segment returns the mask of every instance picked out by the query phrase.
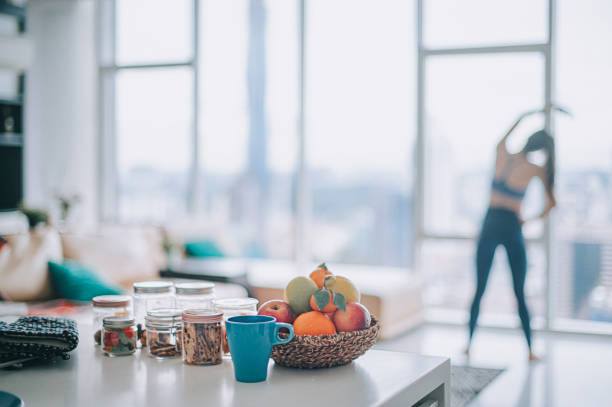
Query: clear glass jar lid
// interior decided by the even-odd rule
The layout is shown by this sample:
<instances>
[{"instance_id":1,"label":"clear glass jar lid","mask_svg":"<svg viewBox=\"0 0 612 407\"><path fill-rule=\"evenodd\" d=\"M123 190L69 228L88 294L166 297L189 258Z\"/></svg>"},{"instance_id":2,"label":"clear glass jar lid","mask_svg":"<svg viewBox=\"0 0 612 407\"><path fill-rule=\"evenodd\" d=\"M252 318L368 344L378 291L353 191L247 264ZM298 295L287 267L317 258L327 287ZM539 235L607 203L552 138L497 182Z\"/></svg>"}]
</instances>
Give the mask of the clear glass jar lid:
<instances>
[{"instance_id":1,"label":"clear glass jar lid","mask_svg":"<svg viewBox=\"0 0 612 407\"><path fill-rule=\"evenodd\" d=\"M229 309L227 310L233 309L238 310L255 306L260 302L257 298L244 297L242 298L230 298L220 299L214 300L215 307L223 309Z\"/></svg>"},{"instance_id":2,"label":"clear glass jar lid","mask_svg":"<svg viewBox=\"0 0 612 407\"><path fill-rule=\"evenodd\" d=\"M214 283L206 282L185 282L181 283L175 283L176 295L195 295L212 294L215 286Z\"/></svg>"},{"instance_id":3,"label":"clear glass jar lid","mask_svg":"<svg viewBox=\"0 0 612 407\"><path fill-rule=\"evenodd\" d=\"M135 321L133 317L119 316L109 316L103 318L103 327L119 328L128 327L134 325Z\"/></svg>"},{"instance_id":4,"label":"clear glass jar lid","mask_svg":"<svg viewBox=\"0 0 612 407\"><path fill-rule=\"evenodd\" d=\"M134 293L166 293L170 292L173 285L171 281L156 280L154 281L147 281L137 282L133 284Z\"/></svg>"},{"instance_id":5,"label":"clear glass jar lid","mask_svg":"<svg viewBox=\"0 0 612 407\"><path fill-rule=\"evenodd\" d=\"M223 317L223 313L215 311L208 309L186 309L182 314L182 319L184 322L199 323L221 322Z\"/></svg>"},{"instance_id":6,"label":"clear glass jar lid","mask_svg":"<svg viewBox=\"0 0 612 407\"><path fill-rule=\"evenodd\" d=\"M97 296L92 299L93 306L98 307L123 307L128 306L130 301L130 297L121 295L104 295L100 296Z\"/></svg>"},{"instance_id":7,"label":"clear glass jar lid","mask_svg":"<svg viewBox=\"0 0 612 407\"><path fill-rule=\"evenodd\" d=\"M182 314L181 310L172 308L161 308L148 311L145 320L146 326L165 327L174 327L181 324L182 318Z\"/></svg>"}]
</instances>

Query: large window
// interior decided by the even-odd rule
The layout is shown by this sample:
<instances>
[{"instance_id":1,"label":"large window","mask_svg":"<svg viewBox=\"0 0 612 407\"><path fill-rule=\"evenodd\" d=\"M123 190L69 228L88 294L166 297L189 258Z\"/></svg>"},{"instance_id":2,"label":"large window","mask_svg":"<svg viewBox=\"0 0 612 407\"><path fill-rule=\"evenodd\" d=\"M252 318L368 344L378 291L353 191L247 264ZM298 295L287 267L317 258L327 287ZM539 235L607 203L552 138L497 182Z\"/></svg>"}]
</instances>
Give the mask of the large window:
<instances>
[{"instance_id":1,"label":"large window","mask_svg":"<svg viewBox=\"0 0 612 407\"><path fill-rule=\"evenodd\" d=\"M541 108L550 98L547 87L549 75L546 69L549 45L547 33L547 3L543 1L498 2L494 5L484 1L474 0L458 3L441 0L422 2L423 25L420 59L420 129L419 148L423 158L419 170L422 194L417 204L423 217L419 225L418 259L425 283L424 300L434 309L442 309L455 320L465 320L475 288L475 242L488 203L495 156L495 146L519 114L527 110ZM537 223L524 228L528 243L527 301L535 321L541 322L547 311L547 261L543 223ZM483 321L502 322L516 320L512 280L503 248L498 248L482 306ZM530 134L546 125L543 117L529 117L514 133L508 147L517 152ZM543 189L530 187L524 206L525 216L534 215L543 204Z\"/></svg>"},{"instance_id":2,"label":"large window","mask_svg":"<svg viewBox=\"0 0 612 407\"><path fill-rule=\"evenodd\" d=\"M489 188L494 164L496 144L515 118L525 110L541 107L544 103L544 58L538 53L485 54L434 56L427 58L425 69L425 127L426 131L425 150L425 233L433 235L474 236L477 232L488 203ZM544 121L542 117L532 117L530 121L523 122L510 141L514 144L525 140L527 135L543 127Z\"/></svg>"},{"instance_id":3,"label":"large window","mask_svg":"<svg viewBox=\"0 0 612 407\"><path fill-rule=\"evenodd\" d=\"M193 13L193 2L189 0L175 0L170 2L166 0L121 0L115 2L116 49L115 56L116 63L120 65L188 62L193 56L193 21L191 17Z\"/></svg>"},{"instance_id":4,"label":"large window","mask_svg":"<svg viewBox=\"0 0 612 407\"><path fill-rule=\"evenodd\" d=\"M568 106L573 113L573 117L559 116L555 123L556 129L559 174L557 180L558 206L553 229L553 262L554 312L556 326L562 328L580 327L579 321L612 322L612 134L612 109L610 99L612 84L609 69L612 64L612 48L609 43L612 36L612 3L604 0L595 0L579 2L560 0L558 4L556 83L558 100ZM591 323L590 328L602 328Z\"/></svg>"},{"instance_id":5,"label":"large window","mask_svg":"<svg viewBox=\"0 0 612 407\"><path fill-rule=\"evenodd\" d=\"M103 176L103 218L127 222L200 221L214 239L229 241L235 256L411 267L421 273L427 308L465 319L475 285L474 244L488 203L496 143L520 113L555 101L570 108L574 116L533 116L521 123L508 146L517 152L532 132L545 127L557 137L557 207L550 222L534 222L523 228L528 242L527 298L537 327L611 330L612 313L612 151L609 68L612 62L609 43L612 8L608 1L534 0L503 1L473 0L307 0L104 0L100 1ZM498 251L482 306L483 322L516 321L511 279L503 249ZM524 202L524 216L536 215L544 203L543 187L535 180Z\"/></svg>"},{"instance_id":6,"label":"large window","mask_svg":"<svg viewBox=\"0 0 612 407\"><path fill-rule=\"evenodd\" d=\"M303 17L299 0L255 0L236 2L216 0L157 0L144 6L142 0L105 0L102 15L114 30L103 36L103 61L107 137L114 141L107 146L107 217L126 222L170 222L194 216L215 239L230 241L234 256L299 259L409 267L411 251L412 180L414 129L415 50L414 29L414 3L401 0L371 1L305 1ZM338 20L342 20L344 29L338 31ZM376 26L375 30L362 30L366 26ZM137 10L146 9L144 17Z\"/></svg>"},{"instance_id":7,"label":"large window","mask_svg":"<svg viewBox=\"0 0 612 407\"><path fill-rule=\"evenodd\" d=\"M607 2L535 1L504 2L431 0L422 2L421 80L419 149L423 157L418 176L422 193L416 203L422 218L418 230L419 266L425 281L425 302L434 310L433 315L465 320L474 291L475 277L474 265L475 241L488 201L495 153L494 146L520 112L540 107L550 101L568 106L574 117L559 115L531 118L520 126L512 137L509 148L517 152L529 134L546 126L557 140L557 168L556 191L559 204L548 223L536 222L523 227L528 243L528 267L526 294L537 327L540 321L551 328L608 331L612 320L612 213L611 200L612 138L608 137L611 113L607 97L612 89L607 69L612 62L612 54L609 50L611 7ZM496 254L482 308L485 323L515 320L515 302L506 258L501 247ZM530 187L523 209L526 218L536 214L545 202L540 182L538 188Z\"/></svg>"},{"instance_id":8,"label":"large window","mask_svg":"<svg viewBox=\"0 0 612 407\"><path fill-rule=\"evenodd\" d=\"M119 195L118 209L120 218L133 221L146 220L158 220L187 213L187 178L190 160L190 125L192 121L193 109L191 98L193 84L192 73L187 67L177 68L143 69L127 69L118 71L115 78L117 153L117 166L119 178Z\"/></svg>"},{"instance_id":9,"label":"large window","mask_svg":"<svg viewBox=\"0 0 612 407\"><path fill-rule=\"evenodd\" d=\"M295 209L294 200L297 148L298 24L297 1L266 0L249 2L201 1L200 21L202 32L200 47L201 63L200 114L201 119L200 150L202 177L201 181L204 197L202 210L217 229L225 231L226 236L234 241L241 255L253 257L295 258Z\"/></svg>"},{"instance_id":10,"label":"large window","mask_svg":"<svg viewBox=\"0 0 612 407\"><path fill-rule=\"evenodd\" d=\"M505 0L501 1L479 0L423 0L424 12L424 44L429 48L441 48L487 46L536 43L545 43L547 39L547 22L548 0Z\"/></svg>"},{"instance_id":11,"label":"large window","mask_svg":"<svg viewBox=\"0 0 612 407\"><path fill-rule=\"evenodd\" d=\"M414 3L400 0L368 1L343 0L339 1L314 0L307 2L306 97L307 160L311 188L310 205L309 243L312 255L317 260L399 266L409 266L411 250L411 213L412 148L414 140L414 94L415 74L414 29L405 22L414 20ZM342 21L342 29L338 30L338 21Z\"/></svg>"},{"instance_id":12,"label":"large window","mask_svg":"<svg viewBox=\"0 0 612 407\"><path fill-rule=\"evenodd\" d=\"M114 31L102 31L101 36L104 40L101 44L102 80L104 95L103 111L105 180L103 212L105 217L128 222L157 222L172 217L180 217L188 212L190 195L189 180L193 163L191 154L194 128L194 85L195 81L193 39L193 2L189 0L173 0L171 8L165 0L138 0L116 1L106 0L100 2L101 19L106 27L115 27Z\"/></svg>"},{"instance_id":13,"label":"large window","mask_svg":"<svg viewBox=\"0 0 612 407\"><path fill-rule=\"evenodd\" d=\"M455 310L468 310L473 295L475 278L474 263L475 243L473 238L478 233L488 201L495 155L495 146L513 119L526 109L534 109L544 104L544 60L539 53L497 53L491 54L454 55L427 57L425 91L425 160L424 235L433 237L424 239L421 255L421 265L427 288L425 297L429 304ZM514 315L514 297L511 278L503 250L498 250L482 308L485 315ZM533 315L543 316L545 312L546 264L542 245L531 245L528 252L529 266L527 286L527 297ZM522 125L513 136L510 148L544 125L543 117L534 117ZM543 201L535 196L537 189L532 187L525 206L537 207ZM438 238L469 237L467 241Z\"/></svg>"}]
</instances>

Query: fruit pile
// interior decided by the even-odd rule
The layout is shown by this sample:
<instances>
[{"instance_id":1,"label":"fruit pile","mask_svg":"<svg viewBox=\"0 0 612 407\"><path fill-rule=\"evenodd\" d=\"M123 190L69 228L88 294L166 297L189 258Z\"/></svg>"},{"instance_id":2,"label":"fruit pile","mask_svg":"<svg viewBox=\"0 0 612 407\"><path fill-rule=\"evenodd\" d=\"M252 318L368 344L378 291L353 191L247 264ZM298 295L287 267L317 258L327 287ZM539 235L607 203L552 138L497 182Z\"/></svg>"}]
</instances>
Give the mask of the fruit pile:
<instances>
[{"instance_id":1,"label":"fruit pile","mask_svg":"<svg viewBox=\"0 0 612 407\"><path fill-rule=\"evenodd\" d=\"M273 316L280 322L293 324L295 335L330 335L339 332L349 332L368 328L372 320L369 311L360 303L360 293L356 286L346 277L334 275L323 262L307 277L296 277L289 282L284 291L284 300L269 300L259 308L258 314Z\"/></svg>"}]
</instances>

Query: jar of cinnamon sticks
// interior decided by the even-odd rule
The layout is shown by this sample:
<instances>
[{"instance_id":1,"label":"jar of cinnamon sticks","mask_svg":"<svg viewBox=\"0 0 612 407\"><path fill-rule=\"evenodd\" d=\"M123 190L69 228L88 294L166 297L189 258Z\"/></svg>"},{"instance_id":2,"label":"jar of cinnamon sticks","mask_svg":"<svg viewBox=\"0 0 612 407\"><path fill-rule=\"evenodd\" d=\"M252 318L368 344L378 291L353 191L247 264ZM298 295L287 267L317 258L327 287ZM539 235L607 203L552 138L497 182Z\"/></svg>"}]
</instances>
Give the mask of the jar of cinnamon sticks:
<instances>
[{"instance_id":1,"label":"jar of cinnamon sticks","mask_svg":"<svg viewBox=\"0 0 612 407\"><path fill-rule=\"evenodd\" d=\"M183 328L183 339L182 354L184 363L191 365L215 365L222 363L222 323L223 313L206 309L188 309L182 312Z\"/></svg>"}]
</instances>

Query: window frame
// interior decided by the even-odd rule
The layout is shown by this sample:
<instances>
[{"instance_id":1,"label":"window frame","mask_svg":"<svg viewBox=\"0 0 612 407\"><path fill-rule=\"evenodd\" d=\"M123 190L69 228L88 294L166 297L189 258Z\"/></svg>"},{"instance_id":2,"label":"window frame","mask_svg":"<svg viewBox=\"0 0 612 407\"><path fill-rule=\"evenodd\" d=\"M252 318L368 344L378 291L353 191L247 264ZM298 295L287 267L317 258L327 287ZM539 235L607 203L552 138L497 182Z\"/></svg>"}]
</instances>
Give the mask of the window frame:
<instances>
[{"instance_id":1,"label":"window frame","mask_svg":"<svg viewBox=\"0 0 612 407\"><path fill-rule=\"evenodd\" d=\"M99 26L97 40L98 56L99 92L99 164L99 188L100 204L98 212L98 219L103 222L118 222L119 178L117 167L117 154L115 104L115 79L118 72L133 69L160 69L182 67L190 69L193 80L192 100L194 111L191 124L191 146L192 152L188 175L187 214L196 214L201 206L201 189L199 163L199 136L200 126L198 113L199 105L199 36L200 32L199 19L199 0L191 0L193 13L192 30L192 56L189 60L163 63L121 64L116 63L116 0L97 1L97 22Z\"/></svg>"},{"instance_id":2,"label":"window frame","mask_svg":"<svg viewBox=\"0 0 612 407\"><path fill-rule=\"evenodd\" d=\"M98 193L99 197L98 220L102 222L118 222L118 178L116 158L116 138L114 108L114 77L118 71L128 69L156 69L174 67L189 67L192 71L194 88L193 93L192 152L188 183L187 211L188 215L195 215L202 210L202 175L200 169L200 139L199 107L200 91L199 48L200 26L199 15L200 7L199 0L193 0L193 50L191 60L168 63L121 65L115 62L115 22L116 0L97 1L98 95L98 160ZM544 58L544 102L551 103L554 93L554 54L556 23L556 0L547 0L547 40L542 43L446 48L427 48L424 43L424 0L415 0L417 53L416 58L416 100L414 181L411 192L413 199L412 218L412 263L408 271L418 276L420 260L420 249L424 240L473 240L475 236L427 233L424 227L425 174L426 168L425 157L426 133L424 104L425 100L425 63L428 57L448 55L468 55L502 53L537 53ZM307 16L304 0L298 0L298 70L297 155L295 193L296 205L294 261L299 269L305 269L311 260L308 240L311 211L311 192L309 186L306 151L305 114L305 59ZM551 267L551 219L545 222L543 236L528 241L543 244L545 250L546 302L543 332L576 332L601 334L601 330L587 322L580 321L580 325L569 325L558 323L554 310L555 305ZM545 129L551 131L555 125L549 112L545 117ZM605 335L611 334L605 329ZM445 322L451 322L449 317Z\"/></svg>"},{"instance_id":3,"label":"window frame","mask_svg":"<svg viewBox=\"0 0 612 407\"><path fill-rule=\"evenodd\" d=\"M424 39L424 0L416 0L417 14L417 80L416 157L416 169L413 214L413 233L414 237L413 254L413 267L419 270L421 247L425 240L473 240L476 236L430 233L425 229L425 198L426 154L427 132L425 114L426 80L426 63L429 57L441 56L509 54L524 54L533 53L541 55L544 61L543 81L544 85L544 105L551 103L553 96L553 57L555 22L555 0L548 0L547 25L547 40L542 43L534 43L503 45L438 48L426 47ZM546 219L543 236L533 239L528 239L528 242L543 243L545 250L545 257L546 261L545 272L546 285L545 292L546 297L545 302L544 329L550 331L554 305L551 292L552 280L550 265L551 248L550 227L550 219ZM545 117L545 129L551 132L553 125L550 112L546 112Z\"/></svg>"},{"instance_id":4,"label":"window frame","mask_svg":"<svg viewBox=\"0 0 612 407\"><path fill-rule=\"evenodd\" d=\"M120 221L118 208L119 196L119 175L117 169L117 155L115 105L115 76L120 70L137 69L160 69L176 67L185 67L191 69L193 80L193 116L191 126L191 146L192 152L187 181L187 215L201 215L203 206L203 184L202 179L200 141L200 52L200 0L191 0L193 13L192 36L192 56L189 60L164 63L118 64L116 60L116 10L117 0L104 0L97 2L96 11L97 36L96 40L98 75L98 186L99 205L97 216L100 222L116 223ZM296 171L296 221L294 259L300 268L309 263L309 249L306 245L308 229L309 196L305 149L304 113L305 0L297 0L298 14L298 92L297 137L298 149Z\"/></svg>"}]
</instances>

